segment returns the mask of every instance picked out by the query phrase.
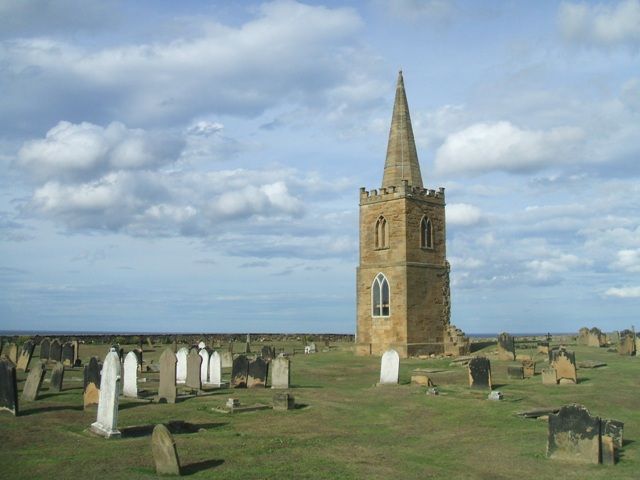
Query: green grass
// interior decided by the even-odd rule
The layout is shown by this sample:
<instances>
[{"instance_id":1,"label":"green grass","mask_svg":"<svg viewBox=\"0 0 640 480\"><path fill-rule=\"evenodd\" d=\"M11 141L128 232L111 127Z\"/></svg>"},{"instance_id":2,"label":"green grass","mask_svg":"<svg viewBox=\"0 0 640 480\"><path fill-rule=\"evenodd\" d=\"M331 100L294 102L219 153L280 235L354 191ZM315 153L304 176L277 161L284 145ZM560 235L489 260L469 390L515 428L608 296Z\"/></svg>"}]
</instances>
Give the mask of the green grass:
<instances>
[{"instance_id":1,"label":"green grass","mask_svg":"<svg viewBox=\"0 0 640 480\"><path fill-rule=\"evenodd\" d=\"M210 407L222 405L232 395L246 405L271 402L272 390L224 390L214 395L187 399L174 405L147 404L121 400L119 428L181 420L204 426L200 432L174 435L181 460L188 476L195 478L245 479L294 478L386 479L391 478L495 479L529 478L598 479L637 479L640 471L640 404L638 377L640 358L622 357L602 349L576 346L576 359L606 361L608 367L579 370L579 385L544 386L539 376L524 380L507 380L505 363L492 358L493 381L506 396L502 402L487 401L485 392L470 391L466 385L466 369L444 359L402 360L399 387L375 387L379 373L379 358L355 357L345 344L332 352L295 356L292 360L292 394L303 407L289 412L261 411L232 415L213 412ZM0 412L0 475L3 479L66 478L155 478L149 435L105 441L86 432L95 417L95 410L82 411L82 389L81 368L65 372L65 390L59 394L48 394L45 382L39 401L21 403L22 416L14 417ZM547 423L517 418L512 413L534 407L557 406L574 402L585 404L592 414L624 421L626 442L617 465L612 467L561 463L545 458ZM425 396L426 388L408 385L412 368L446 368L445 372L432 374L442 393L436 397ZM104 355L105 346L82 346L81 358L94 354ZM139 388L157 390L157 374L143 373L149 382L139 384ZM159 358L161 347L144 354L146 361ZM25 375L20 374L20 391Z\"/></svg>"}]
</instances>

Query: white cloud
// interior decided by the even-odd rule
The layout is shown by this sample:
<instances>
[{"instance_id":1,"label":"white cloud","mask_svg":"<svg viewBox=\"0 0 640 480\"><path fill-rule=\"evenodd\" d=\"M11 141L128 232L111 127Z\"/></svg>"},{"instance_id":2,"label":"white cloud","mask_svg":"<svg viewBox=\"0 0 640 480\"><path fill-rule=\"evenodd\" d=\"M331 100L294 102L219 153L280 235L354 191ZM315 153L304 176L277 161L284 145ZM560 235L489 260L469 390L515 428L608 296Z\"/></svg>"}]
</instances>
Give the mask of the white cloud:
<instances>
[{"instance_id":1,"label":"white cloud","mask_svg":"<svg viewBox=\"0 0 640 480\"><path fill-rule=\"evenodd\" d=\"M526 267L533 276L538 280L548 280L560 273L563 273L581 266L586 266L591 264L591 261L587 259L582 259L573 254L567 254L559 253L545 259L538 259L532 260L526 263Z\"/></svg>"},{"instance_id":2,"label":"white cloud","mask_svg":"<svg viewBox=\"0 0 640 480\"><path fill-rule=\"evenodd\" d=\"M582 130L575 127L559 127L546 131L522 129L506 121L492 123L478 123L449 135L443 144L436 152L435 166L438 173L479 174L497 170L516 173L533 171L566 162L566 158L583 138Z\"/></svg>"},{"instance_id":3,"label":"white cloud","mask_svg":"<svg viewBox=\"0 0 640 480\"><path fill-rule=\"evenodd\" d=\"M573 42L595 46L610 47L621 45L640 46L640 0L625 0L614 5L606 4L563 3L560 7L558 15L559 24L561 32L566 39Z\"/></svg>"},{"instance_id":4,"label":"white cloud","mask_svg":"<svg viewBox=\"0 0 640 480\"><path fill-rule=\"evenodd\" d=\"M455 204L456 203L447 205L446 210L447 225L467 227L478 224L484 220L482 212L479 208L473 205L463 203Z\"/></svg>"},{"instance_id":5,"label":"white cloud","mask_svg":"<svg viewBox=\"0 0 640 480\"><path fill-rule=\"evenodd\" d=\"M476 269L481 267L486 263L479 259L471 257L457 257L453 256L448 258L450 263L454 269Z\"/></svg>"},{"instance_id":6,"label":"white cloud","mask_svg":"<svg viewBox=\"0 0 640 480\"><path fill-rule=\"evenodd\" d=\"M629 286L627 287L613 287L606 290L605 295L607 296L619 298L640 298L640 286L633 287Z\"/></svg>"},{"instance_id":7,"label":"white cloud","mask_svg":"<svg viewBox=\"0 0 640 480\"><path fill-rule=\"evenodd\" d=\"M640 249L633 250L625 249L617 252L617 259L612 266L619 269L630 272L640 272Z\"/></svg>"},{"instance_id":8,"label":"white cloud","mask_svg":"<svg viewBox=\"0 0 640 480\"><path fill-rule=\"evenodd\" d=\"M414 22L435 21L439 22L451 20L455 12L455 5L453 1L449 0L375 0L374 3L380 6L393 15L403 20Z\"/></svg>"}]
</instances>

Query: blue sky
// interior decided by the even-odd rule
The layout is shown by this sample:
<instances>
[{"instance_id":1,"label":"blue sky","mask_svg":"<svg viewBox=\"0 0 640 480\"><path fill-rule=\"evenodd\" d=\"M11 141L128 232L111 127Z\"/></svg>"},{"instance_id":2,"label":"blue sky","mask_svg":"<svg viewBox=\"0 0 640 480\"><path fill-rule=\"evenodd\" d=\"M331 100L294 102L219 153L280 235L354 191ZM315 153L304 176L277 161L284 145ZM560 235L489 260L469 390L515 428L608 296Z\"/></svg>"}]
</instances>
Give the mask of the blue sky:
<instances>
[{"instance_id":1,"label":"blue sky","mask_svg":"<svg viewBox=\"0 0 640 480\"><path fill-rule=\"evenodd\" d=\"M447 189L448 256L452 266L452 322L468 332L576 331L581 325L620 330L636 322L640 299L640 0L613 2L491 2L428 0L341 2L125 2L104 0L0 1L0 316L3 329L234 332L355 332L355 272L357 253L359 187L376 188L380 186L398 68L403 70L425 187Z\"/></svg>"}]
</instances>

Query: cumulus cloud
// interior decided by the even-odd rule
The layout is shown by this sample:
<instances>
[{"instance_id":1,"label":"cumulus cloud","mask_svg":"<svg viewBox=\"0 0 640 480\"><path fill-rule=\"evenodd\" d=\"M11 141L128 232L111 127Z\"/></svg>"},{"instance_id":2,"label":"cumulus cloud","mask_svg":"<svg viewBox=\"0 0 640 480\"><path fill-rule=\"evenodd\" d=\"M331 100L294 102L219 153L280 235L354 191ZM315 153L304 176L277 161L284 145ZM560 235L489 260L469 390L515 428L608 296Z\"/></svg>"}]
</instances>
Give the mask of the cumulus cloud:
<instances>
[{"instance_id":1,"label":"cumulus cloud","mask_svg":"<svg viewBox=\"0 0 640 480\"><path fill-rule=\"evenodd\" d=\"M559 9L558 16L560 31L567 40L575 43L601 47L610 47L625 45L637 48L640 44L640 0L626 0L615 4L608 4L562 3Z\"/></svg>"},{"instance_id":2,"label":"cumulus cloud","mask_svg":"<svg viewBox=\"0 0 640 480\"><path fill-rule=\"evenodd\" d=\"M625 249L617 252L617 260L613 263L612 267L619 269L629 272L640 272L640 249Z\"/></svg>"},{"instance_id":3,"label":"cumulus cloud","mask_svg":"<svg viewBox=\"0 0 640 480\"><path fill-rule=\"evenodd\" d=\"M614 287L610 288L605 291L605 295L610 297L623 298L640 298L640 286L628 286L626 287Z\"/></svg>"},{"instance_id":4,"label":"cumulus cloud","mask_svg":"<svg viewBox=\"0 0 640 480\"><path fill-rule=\"evenodd\" d=\"M526 263L526 267L536 280L546 281L559 274L563 273L581 266L585 266L591 264L590 260L580 258L573 254L563 254L565 253L555 255L549 258L532 260Z\"/></svg>"},{"instance_id":5,"label":"cumulus cloud","mask_svg":"<svg viewBox=\"0 0 640 480\"><path fill-rule=\"evenodd\" d=\"M559 127L546 131L522 129L506 121L491 123L477 123L457 132L450 134L436 153L435 166L438 173L482 174L491 171L503 171L515 173L524 173L566 162L566 158L583 138L582 130L575 127Z\"/></svg>"},{"instance_id":6,"label":"cumulus cloud","mask_svg":"<svg viewBox=\"0 0 640 480\"><path fill-rule=\"evenodd\" d=\"M467 227L475 225L482 222L484 219L482 212L478 207L468 204L462 203L457 204L448 204L446 208L447 225Z\"/></svg>"}]
</instances>

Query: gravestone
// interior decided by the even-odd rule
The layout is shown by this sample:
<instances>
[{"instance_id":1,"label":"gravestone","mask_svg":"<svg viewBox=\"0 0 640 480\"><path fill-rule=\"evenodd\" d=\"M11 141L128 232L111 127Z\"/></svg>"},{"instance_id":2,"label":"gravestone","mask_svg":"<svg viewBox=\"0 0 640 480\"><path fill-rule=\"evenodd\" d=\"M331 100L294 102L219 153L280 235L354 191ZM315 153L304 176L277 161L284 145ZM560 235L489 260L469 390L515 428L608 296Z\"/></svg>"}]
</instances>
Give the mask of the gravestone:
<instances>
[{"instance_id":1,"label":"gravestone","mask_svg":"<svg viewBox=\"0 0 640 480\"><path fill-rule=\"evenodd\" d=\"M516 357L515 342L513 337L507 333L503 332L498 337L498 354L500 360L510 361L514 361Z\"/></svg>"},{"instance_id":2,"label":"gravestone","mask_svg":"<svg viewBox=\"0 0 640 480\"><path fill-rule=\"evenodd\" d=\"M380 377L379 384L385 385L386 384L397 384L399 377L399 353L392 349L388 349L383 355L381 360Z\"/></svg>"},{"instance_id":3,"label":"gravestone","mask_svg":"<svg viewBox=\"0 0 640 480\"><path fill-rule=\"evenodd\" d=\"M222 351L220 352L221 362L221 367L224 368L232 368L233 362L233 354L229 351Z\"/></svg>"},{"instance_id":4,"label":"gravestone","mask_svg":"<svg viewBox=\"0 0 640 480\"><path fill-rule=\"evenodd\" d=\"M591 416L589 412L584 406L573 404L574 405L563 406L557 414L550 414L548 422L548 434L547 457L552 458L594 464L600 463L600 451L601 437L600 428L601 424L600 418Z\"/></svg>"},{"instance_id":5,"label":"gravestone","mask_svg":"<svg viewBox=\"0 0 640 480\"><path fill-rule=\"evenodd\" d=\"M28 339L22 346L21 352L19 357L17 361L17 370L25 372L28 370L28 367L32 357L35 346L34 342Z\"/></svg>"},{"instance_id":6,"label":"gravestone","mask_svg":"<svg viewBox=\"0 0 640 480\"><path fill-rule=\"evenodd\" d=\"M206 348L206 346L205 342L201 341L198 344L198 349L201 350Z\"/></svg>"},{"instance_id":7,"label":"gravestone","mask_svg":"<svg viewBox=\"0 0 640 480\"><path fill-rule=\"evenodd\" d=\"M40 351L39 355L41 360L45 360L45 361L49 359L50 343L50 338L46 338L41 341L40 346Z\"/></svg>"},{"instance_id":8,"label":"gravestone","mask_svg":"<svg viewBox=\"0 0 640 480\"><path fill-rule=\"evenodd\" d=\"M193 348L190 352L187 357L187 373L185 385L190 388L198 390L202 389L201 380L201 368L202 358L197 350Z\"/></svg>"},{"instance_id":9,"label":"gravestone","mask_svg":"<svg viewBox=\"0 0 640 480\"><path fill-rule=\"evenodd\" d=\"M138 358L134 351L130 351L125 357L123 365L124 369L122 394L126 397L133 398L138 398L137 382L138 364Z\"/></svg>"},{"instance_id":10,"label":"gravestone","mask_svg":"<svg viewBox=\"0 0 640 480\"><path fill-rule=\"evenodd\" d=\"M430 377L430 372L423 369L414 369L411 373L411 384L425 386L430 387L434 386L434 385Z\"/></svg>"},{"instance_id":11,"label":"gravestone","mask_svg":"<svg viewBox=\"0 0 640 480\"><path fill-rule=\"evenodd\" d=\"M278 356L273 360L272 365L271 384L271 388L278 389L288 389L290 384L290 360L283 356Z\"/></svg>"},{"instance_id":12,"label":"gravestone","mask_svg":"<svg viewBox=\"0 0 640 480\"><path fill-rule=\"evenodd\" d=\"M156 474L161 475L180 475L180 464L173 436L164 424L159 424L154 427L151 440L152 453L154 460Z\"/></svg>"},{"instance_id":13,"label":"gravestone","mask_svg":"<svg viewBox=\"0 0 640 480\"><path fill-rule=\"evenodd\" d=\"M275 357L275 348L268 346L263 346L261 350L261 355L263 359L264 360L268 362L274 359Z\"/></svg>"},{"instance_id":14,"label":"gravestone","mask_svg":"<svg viewBox=\"0 0 640 480\"><path fill-rule=\"evenodd\" d=\"M30 370L24 385L22 395L22 399L26 401L33 401L37 400L39 393L46 371L45 362L40 361L39 363Z\"/></svg>"},{"instance_id":15,"label":"gravestone","mask_svg":"<svg viewBox=\"0 0 640 480\"><path fill-rule=\"evenodd\" d=\"M60 392L62 391L64 375L64 365L60 362L56 362L52 370L49 387L49 392Z\"/></svg>"},{"instance_id":16,"label":"gravestone","mask_svg":"<svg viewBox=\"0 0 640 480\"><path fill-rule=\"evenodd\" d=\"M74 366L75 360L74 346L72 342L65 342L62 347L62 352L61 356L63 365L70 367Z\"/></svg>"},{"instance_id":17,"label":"gravestone","mask_svg":"<svg viewBox=\"0 0 640 480\"><path fill-rule=\"evenodd\" d=\"M468 364L468 369L469 385L471 388L492 389L491 368L489 359L482 357L473 357Z\"/></svg>"},{"instance_id":18,"label":"gravestone","mask_svg":"<svg viewBox=\"0 0 640 480\"><path fill-rule=\"evenodd\" d=\"M83 373L84 386L83 401L85 408L91 405L98 405L100 395L101 373L101 368L97 358L96 357L92 357L89 362L85 365Z\"/></svg>"},{"instance_id":19,"label":"gravestone","mask_svg":"<svg viewBox=\"0 0 640 480\"><path fill-rule=\"evenodd\" d=\"M176 356L177 360L176 373L176 383L180 384L184 384L186 382L187 374L187 357L189 353L187 348L183 347L177 352Z\"/></svg>"},{"instance_id":20,"label":"gravestone","mask_svg":"<svg viewBox=\"0 0 640 480\"><path fill-rule=\"evenodd\" d=\"M134 348L136 349L132 350L136 357L137 362L138 366L138 371L142 372L143 358L143 350L140 348Z\"/></svg>"},{"instance_id":21,"label":"gravestone","mask_svg":"<svg viewBox=\"0 0 640 480\"><path fill-rule=\"evenodd\" d=\"M117 428L118 410L118 398L120 389L119 384L121 380L121 365L119 355L115 352L109 352L105 358L103 365L100 386L100 392L97 416L96 422L91 425L92 432L107 438L120 437L120 433Z\"/></svg>"},{"instance_id":22,"label":"gravestone","mask_svg":"<svg viewBox=\"0 0 640 480\"><path fill-rule=\"evenodd\" d=\"M16 344L12 343L7 346L7 358L15 365L17 365L18 359L18 348Z\"/></svg>"},{"instance_id":23,"label":"gravestone","mask_svg":"<svg viewBox=\"0 0 640 480\"><path fill-rule=\"evenodd\" d=\"M556 385L558 384L558 380L557 376L556 371L554 368L550 367L551 368L543 369L541 373L542 381L543 385Z\"/></svg>"},{"instance_id":24,"label":"gravestone","mask_svg":"<svg viewBox=\"0 0 640 480\"><path fill-rule=\"evenodd\" d=\"M15 415L19 413L18 402L16 371L16 367L10 360L5 357L0 357L0 410L6 410Z\"/></svg>"},{"instance_id":25,"label":"gravestone","mask_svg":"<svg viewBox=\"0 0 640 480\"><path fill-rule=\"evenodd\" d=\"M59 340L57 338L53 340L52 339L50 346L49 355L49 359L53 361L61 361L62 351L61 345Z\"/></svg>"},{"instance_id":26,"label":"gravestone","mask_svg":"<svg viewBox=\"0 0 640 480\"><path fill-rule=\"evenodd\" d=\"M507 375L509 379L524 379L524 370L523 366L508 366L507 371Z\"/></svg>"},{"instance_id":27,"label":"gravestone","mask_svg":"<svg viewBox=\"0 0 640 480\"><path fill-rule=\"evenodd\" d=\"M80 358L79 354L80 342L76 339L71 342L73 346L73 351L74 355L73 360L73 365L75 366L79 366L79 358Z\"/></svg>"},{"instance_id":28,"label":"gravestone","mask_svg":"<svg viewBox=\"0 0 640 480\"><path fill-rule=\"evenodd\" d=\"M287 393L278 393L273 396L273 410L279 410L284 411L289 410L295 408L295 401L294 397Z\"/></svg>"},{"instance_id":29,"label":"gravestone","mask_svg":"<svg viewBox=\"0 0 640 480\"><path fill-rule=\"evenodd\" d=\"M546 355L550 354L549 353L549 342L547 341L541 341L537 343L537 352Z\"/></svg>"},{"instance_id":30,"label":"gravestone","mask_svg":"<svg viewBox=\"0 0 640 480\"><path fill-rule=\"evenodd\" d=\"M268 371L268 363L260 357L258 357L249 363L248 367L247 384L247 388L265 388L267 379Z\"/></svg>"},{"instance_id":31,"label":"gravestone","mask_svg":"<svg viewBox=\"0 0 640 480\"><path fill-rule=\"evenodd\" d=\"M613 438L606 436L601 436L601 463L605 465L614 465L616 462L616 449Z\"/></svg>"},{"instance_id":32,"label":"gravestone","mask_svg":"<svg viewBox=\"0 0 640 480\"><path fill-rule=\"evenodd\" d=\"M200 370L201 384L205 384L208 383L209 369L209 352L204 348L198 352L202 360L201 363Z\"/></svg>"},{"instance_id":33,"label":"gravestone","mask_svg":"<svg viewBox=\"0 0 640 480\"><path fill-rule=\"evenodd\" d=\"M620 421L608 419L602 419L601 424L601 434L608 437L612 438L616 448L622 448L623 444L623 437L624 423Z\"/></svg>"},{"instance_id":34,"label":"gravestone","mask_svg":"<svg viewBox=\"0 0 640 480\"><path fill-rule=\"evenodd\" d=\"M577 370L574 352L561 348L553 353L553 359L550 366L555 369L557 381L561 383L566 383L570 381L577 384Z\"/></svg>"},{"instance_id":35,"label":"gravestone","mask_svg":"<svg viewBox=\"0 0 640 480\"><path fill-rule=\"evenodd\" d=\"M618 352L620 355L631 356L636 355L636 343L634 335L627 335L622 337L619 344L618 348Z\"/></svg>"},{"instance_id":36,"label":"gravestone","mask_svg":"<svg viewBox=\"0 0 640 480\"><path fill-rule=\"evenodd\" d=\"M208 384L218 387L222 384L221 378L222 376L221 367L221 359L220 355L217 351L213 351L211 355L209 361L209 373Z\"/></svg>"},{"instance_id":37,"label":"gravestone","mask_svg":"<svg viewBox=\"0 0 640 480\"><path fill-rule=\"evenodd\" d=\"M529 378L535 376L535 370L536 364L533 360L527 359L525 359L521 361L523 369L523 374L524 378Z\"/></svg>"},{"instance_id":38,"label":"gravestone","mask_svg":"<svg viewBox=\"0 0 640 480\"><path fill-rule=\"evenodd\" d=\"M158 395L158 402L175 403L176 399L176 379L177 357L171 348L165 349L160 358L160 377Z\"/></svg>"},{"instance_id":39,"label":"gravestone","mask_svg":"<svg viewBox=\"0 0 640 480\"><path fill-rule=\"evenodd\" d=\"M248 368L248 362L247 357L243 355L240 355L233 360L231 376L231 386L235 388L246 388L247 384Z\"/></svg>"}]
</instances>

